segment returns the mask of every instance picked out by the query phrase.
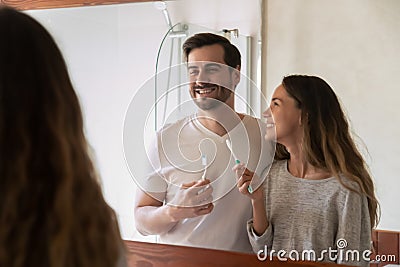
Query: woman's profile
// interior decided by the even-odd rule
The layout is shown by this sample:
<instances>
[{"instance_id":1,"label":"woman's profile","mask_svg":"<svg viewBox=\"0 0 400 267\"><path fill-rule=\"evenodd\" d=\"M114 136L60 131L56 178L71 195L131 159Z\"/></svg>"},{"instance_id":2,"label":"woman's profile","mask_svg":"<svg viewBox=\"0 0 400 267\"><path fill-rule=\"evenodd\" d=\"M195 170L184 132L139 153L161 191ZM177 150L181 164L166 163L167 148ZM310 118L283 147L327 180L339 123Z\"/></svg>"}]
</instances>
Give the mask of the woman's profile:
<instances>
[{"instance_id":1,"label":"woman's profile","mask_svg":"<svg viewBox=\"0 0 400 267\"><path fill-rule=\"evenodd\" d=\"M250 241L255 252L266 248L270 251L284 251L286 259L293 250L301 256L305 251L311 260L320 260L364 266L368 266L368 259L363 258L364 252L368 253L371 248L371 233L378 220L378 207L373 180L368 171L367 166L350 133L348 122L334 91L324 80L315 76L291 75L284 78L281 84L275 89L270 106L264 113L268 125L276 129L276 149L275 160L263 185L252 194L246 190L254 174L242 164L234 166L239 177L238 186L240 191L251 198L253 206L253 219L247 224ZM325 253L330 250L336 251L336 258ZM267 129L267 137L273 128Z\"/></svg>"}]
</instances>

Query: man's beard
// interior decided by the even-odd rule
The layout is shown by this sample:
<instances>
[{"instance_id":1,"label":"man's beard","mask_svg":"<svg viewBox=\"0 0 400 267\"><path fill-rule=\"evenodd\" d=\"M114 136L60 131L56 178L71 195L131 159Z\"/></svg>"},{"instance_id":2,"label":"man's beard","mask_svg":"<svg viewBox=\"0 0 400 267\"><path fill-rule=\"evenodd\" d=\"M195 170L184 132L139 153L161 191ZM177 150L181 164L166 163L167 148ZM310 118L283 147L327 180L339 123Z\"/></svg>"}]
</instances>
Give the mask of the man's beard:
<instances>
[{"instance_id":1,"label":"man's beard","mask_svg":"<svg viewBox=\"0 0 400 267\"><path fill-rule=\"evenodd\" d=\"M190 93L194 101L199 108L203 110L210 110L215 108L222 104L224 104L229 98L231 96L232 90L229 89L225 87L210 83L206 83L201 86L197 85L195 85L191 86ZM198 96L198 93L196 93L196 90L201 90L201 89L205 90L213 88L214 94L215 96L215 92L217 93L215 97L209 97L205 96L205 97Z\"/></svg>"}]
</instances>

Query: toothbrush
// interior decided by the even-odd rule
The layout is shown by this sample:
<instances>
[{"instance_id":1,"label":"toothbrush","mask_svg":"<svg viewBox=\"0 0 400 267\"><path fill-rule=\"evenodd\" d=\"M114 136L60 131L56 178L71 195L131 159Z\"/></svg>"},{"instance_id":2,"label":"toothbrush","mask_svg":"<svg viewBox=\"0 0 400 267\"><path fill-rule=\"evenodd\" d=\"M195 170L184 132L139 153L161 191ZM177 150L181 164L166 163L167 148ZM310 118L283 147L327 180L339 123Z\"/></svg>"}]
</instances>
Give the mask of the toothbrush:
<instances>
[{"instance_id":1,"label":"toothbrush","mask_svg":"<svg viewBox=\"0 0 400 267\"><path fill-rule=\"evenodd\" d=\"M204 167L204 171L202 176L201 179L204 180L206 179L207 161L207 157L206 155L202 155L201 158L202 164Z\"/></svg>"},{"instance_id":2,"label":"toothbrush","mask_svg":"<svg viewBox=\"0 0 400 267\"><path fill-rule=\"evenodd\" d=\"M237 164L240 164L240 160L236 157L233 151L231 143L229 139L226 139L226 144L228 148L232 154L235 160L236 165Z\"/></svg>"},{"instance_id":3,"label":"toothbrush","mask_svg":"<svg viewBox=\"0 0 400 267\"><path fill-rule=\"evenodd\" d=\"M236 165L237 164L240 164L240 160L236 157L233 151L231 141L228 139L226 139L226 144L228 148L232 154L235 160ZM254 193L253 192L252 185L251 187L250 183L247 189L250 194Z\"/></svg>"}]
</instances>

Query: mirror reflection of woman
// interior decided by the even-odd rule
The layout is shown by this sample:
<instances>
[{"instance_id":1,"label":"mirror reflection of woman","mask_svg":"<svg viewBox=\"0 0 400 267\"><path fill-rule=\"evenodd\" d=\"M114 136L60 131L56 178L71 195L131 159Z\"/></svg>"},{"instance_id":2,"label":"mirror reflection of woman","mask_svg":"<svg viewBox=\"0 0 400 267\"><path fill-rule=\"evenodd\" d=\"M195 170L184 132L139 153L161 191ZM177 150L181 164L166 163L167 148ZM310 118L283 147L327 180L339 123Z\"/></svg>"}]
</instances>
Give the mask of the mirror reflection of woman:
<instances>
[{"instance_id":1,"label":"mirror reflection of woman","mask_svg":"<svg viewBox=\"0 0 400 267\"><path fill-rule=\"evenodd\" d=\"M73 88L62 54L51 36L43 26L26 14L0 5L0 194L0 266L14 267L37 266L56 267L79 266L94 266L99 267L126 266L123 244L119 232L116 216L103 197L96 172L92 163L90 150L85 137L82 113L78 98Z\"/></svg>"},{"instance_id":2,"label":"mirror reflection of woman","mask_svg":"<svg viewBox=\"0 0 400 267\"><path fill-rule=\"evenodd\" d=\"M254 174L241 163L233 167L239 177L238 186L240 192L252 198L253 218L247 225L250 241L256 254L261 250L267 253L282 250L286 252L286 259L292 250L296 250L301 257L303 251L312 250L316 253L308 260L320 260L364 266L369 264L362 256L363 251L371 249L371 232L378 219L377 209L378 204L374 191L374 184L367 167L351 136L348 123L336 95L330 86L322 79L314 76L292 75L284 78L273 94L270 106L264 113L268 126L266 139L275 126L277 143L275 160L263 185L251 194L246 190ZM333 258L322 251L330 249L335 250L343 250L343 257ZM360 259L352 258L348 250L357 250Z\"/></svg>"}]
</instances>

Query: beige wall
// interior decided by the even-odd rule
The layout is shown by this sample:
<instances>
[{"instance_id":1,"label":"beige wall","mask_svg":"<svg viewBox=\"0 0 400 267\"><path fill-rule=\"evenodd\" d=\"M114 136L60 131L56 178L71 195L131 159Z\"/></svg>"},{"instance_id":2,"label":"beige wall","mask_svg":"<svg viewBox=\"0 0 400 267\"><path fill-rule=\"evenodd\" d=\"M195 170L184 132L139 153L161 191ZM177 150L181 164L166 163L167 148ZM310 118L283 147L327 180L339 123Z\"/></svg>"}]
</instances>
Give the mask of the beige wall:
<instances>
[{"instance_id":1,"label":"beige wall","mask_svg":"<svg viewBox=\"0 0 400 267\"><path fill-rule=\"evenodd\" d=\"M354 131L359 135L358 141L369 165L376 182L378 196L382 206L381 222L378 228L385 229L400 230L400 211L398 207L400 202L400 146L399 142L400 134L400 52L400 1L390 0L264 0L263 22L265 26L264 33L264 59L266 63L263 70L265 76L263 87L269 97L284 75L295 73L318 75L328 81L341 99L349 117Z\"/></svg>"}]
</instances>

